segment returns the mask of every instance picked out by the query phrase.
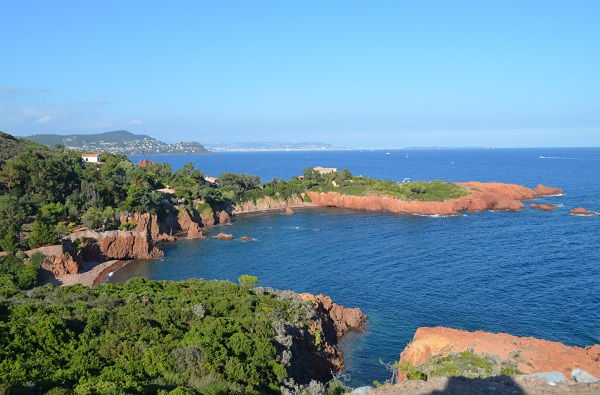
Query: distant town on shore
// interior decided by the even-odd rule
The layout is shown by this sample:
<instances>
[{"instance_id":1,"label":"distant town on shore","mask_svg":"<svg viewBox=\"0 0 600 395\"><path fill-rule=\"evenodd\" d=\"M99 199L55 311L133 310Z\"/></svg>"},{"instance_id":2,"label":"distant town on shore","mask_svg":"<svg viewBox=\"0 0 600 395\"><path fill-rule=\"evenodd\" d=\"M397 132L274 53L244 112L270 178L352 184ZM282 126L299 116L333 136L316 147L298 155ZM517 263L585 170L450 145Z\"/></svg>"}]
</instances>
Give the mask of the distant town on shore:
<instances>
[{"instance_id":1,"label":"distant town on shore","mask_svg":"<svg viewBox=\"0 0 600 395\"><path fill-rule=\"evenodd\" d=\"M281 142L246 142L203 144L197 142L185 141L172 144L164 142L150 136L142 134L136 134L123 130L95 134L73 134L69 135L47 134L39 134L23 137L26 139L49 146L62 145L69 149L88 152L105 152L114 154L137 155L169 155L206 154L216 152L272 151L334 150L344 150L349 148L338 147L329 144L314 142L293 143Z\"/></svg>"}]
</instances>

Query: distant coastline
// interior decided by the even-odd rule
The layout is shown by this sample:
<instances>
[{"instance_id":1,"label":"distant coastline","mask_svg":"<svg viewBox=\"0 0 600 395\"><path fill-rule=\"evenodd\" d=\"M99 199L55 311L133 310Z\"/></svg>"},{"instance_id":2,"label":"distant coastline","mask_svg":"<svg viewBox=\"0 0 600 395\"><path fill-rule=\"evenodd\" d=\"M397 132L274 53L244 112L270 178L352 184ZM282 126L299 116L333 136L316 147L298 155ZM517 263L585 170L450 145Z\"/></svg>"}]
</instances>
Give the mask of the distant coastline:
<instances>
[{"instance_id":1,"label":"distant coastline","mask_svg":"<svg viewBox=\"0 0 600 395\"><path fill-rule=\"evenodd\" d=\"M345 150L352 150L344 147L339 147L329 144L314 142L288 143L286 142L236 142L234 143L223 143L205 144L207 149L214 152L256 152L279 151L322 151Z\"/></svg>"}]
</instances>

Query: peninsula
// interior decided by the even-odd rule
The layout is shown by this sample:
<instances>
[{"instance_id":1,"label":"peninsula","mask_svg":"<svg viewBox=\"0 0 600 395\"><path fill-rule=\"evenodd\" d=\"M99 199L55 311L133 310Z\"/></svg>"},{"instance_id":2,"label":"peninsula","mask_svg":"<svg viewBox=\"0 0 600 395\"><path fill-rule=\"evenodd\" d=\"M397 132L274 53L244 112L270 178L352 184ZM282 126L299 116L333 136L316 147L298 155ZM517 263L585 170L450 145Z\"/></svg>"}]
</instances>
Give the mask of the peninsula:
<instances>
[{"instance_id":1,"label":"peninsula","mask_svg":"<svg viewBox=\"0 0 600 395\"><path fill-rule=\"evenodd\" d=\"M103 152L115 154L136 155L150 155L167 154L171 155L190 154L202 154L211 153L203 145L197 142L180 142L173 144L166 143L144 134L134 134L124 130L95 134L75 134L69 135L47 134L40 134L28 136L23 138L52 147L56 145L60 145L73 150L91 152Z\"/></svg>"}]
</instances>

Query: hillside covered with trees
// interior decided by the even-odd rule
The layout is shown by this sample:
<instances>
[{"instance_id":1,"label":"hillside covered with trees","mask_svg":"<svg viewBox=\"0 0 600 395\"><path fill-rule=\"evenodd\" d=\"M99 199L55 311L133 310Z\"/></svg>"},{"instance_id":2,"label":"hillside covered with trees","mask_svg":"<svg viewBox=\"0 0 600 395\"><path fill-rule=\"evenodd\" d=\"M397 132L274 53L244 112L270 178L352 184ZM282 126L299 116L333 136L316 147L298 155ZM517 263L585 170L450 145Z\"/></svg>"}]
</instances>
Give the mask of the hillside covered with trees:
<instances>
[{"instance_id":1,"label":"hillside covered with trees","mask_svg":"<svg viewBox=\"0 0 600 395\"><path fill-rule=\"evenodd\" d=\"M103 153L100 164L82 162L80 154L57 144L52 148L2 134L0 140L3 156L0 162L0 249L10 253L55 243L82 224L90 229L111 230L122 226L118 219L123 215L148 212L163 218L171 211L174 203L186 205L192 210L209 207L213 212L232 209L235 205L269 196L284 200L309 190L326 192L331 191L353 195L384 194L407 200L442 200L463 195L467 192L456 185L439 181L431 182L400 183L353 176L348 169L323 175L312 168L305 169L303 176L285 180L273 179L263 183L257 176L227 172L219 175L216 186L205 182L203 173L190 162L174 172L168 163L149 162L144 166L136 166L124 155ZM174 192L166 194L159 191L168 187Z\"/></svg>"},{"instance_id":2,"label":"hillside covered with trees","mask_svg":"<svg viewBox=\"0 0 600 395\"><path fill-rule=\"evenodd\" d=\"M273 394L292 391L299 383L307 386L309 378L299 373L306 370L302 354L319 353L320 342L308 332L309 324L319 320L312 306L298 299L279 296L272 291L254 287L240 278L241 285L220 281L189 280L180 282L150 280L135 278L122 285L110 284L88 288L81 286L59 287L50 285L16 293L10 298L0 297L0 393L19 394L173 394ZM305 336L308 343L299 355L291 346ZM340 386L332 385L329 393L335 393Z\"/></svg>"}]
</instances>

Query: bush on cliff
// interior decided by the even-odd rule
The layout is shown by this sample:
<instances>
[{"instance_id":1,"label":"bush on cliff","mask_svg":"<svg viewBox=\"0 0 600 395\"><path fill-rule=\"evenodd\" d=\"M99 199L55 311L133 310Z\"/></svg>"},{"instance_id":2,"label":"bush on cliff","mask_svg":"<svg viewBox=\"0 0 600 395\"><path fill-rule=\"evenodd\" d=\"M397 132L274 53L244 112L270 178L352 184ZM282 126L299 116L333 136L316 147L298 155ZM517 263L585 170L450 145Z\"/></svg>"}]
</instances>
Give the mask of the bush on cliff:
<instances>
[{"instance_id":1,"label":"bush on cliff","mask_svg":"<svg viewBox=\"0 0 600 395\"><path fill-rule=\"evenodd\" d=\"M427 378L427 376L447 376L456 377L463 376L469 378L487 378L504 374L522 374L511 361L500 360L499 358L490 356L480 356L468 351L444 356L438 356L415 368L409 364L403 364L402 370L408 370L408 379L422 380Z\"/></svg>"},{"instance_id":2,"label":"bush on cliff","mask_svg":"<svg viewBox=\"0 0 600 395\"><path fill-rule=\"evenodd\" d=\"M280 383L287 374L278 351L274 326L275 322L298 322L306 329L308 317L291 303L266 292L256 293L252 290L229 282L190 280L182 282L153 281L136 277L123 285L109 284L90 289L81 286L57 287L51 285L18 292L10 300L0 296L0 382L8 393L14 393L139 394L154 393L207 394L230 393L261 394L278 393Z\"/></svg>"},{"instance_id":3,"label":"bush on cliff","mask_svg":"<svg viewBox=\"0 0 600 395\"><path fill-rule=\"evenodd\" d=\"M325 182L311 188L322 192L337 192L343 194L356 196L377 195L386 195L406 200L429 201L442 201L467 195L468 193L465 189L452 183L437 180L433 181L419 181L407 183L399 183L395 181L385 180L378 180L362 177L354 177L351 179L346 179L335 184L332 183L335 179Z\"/></svg>"}]
</instances>

